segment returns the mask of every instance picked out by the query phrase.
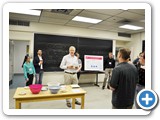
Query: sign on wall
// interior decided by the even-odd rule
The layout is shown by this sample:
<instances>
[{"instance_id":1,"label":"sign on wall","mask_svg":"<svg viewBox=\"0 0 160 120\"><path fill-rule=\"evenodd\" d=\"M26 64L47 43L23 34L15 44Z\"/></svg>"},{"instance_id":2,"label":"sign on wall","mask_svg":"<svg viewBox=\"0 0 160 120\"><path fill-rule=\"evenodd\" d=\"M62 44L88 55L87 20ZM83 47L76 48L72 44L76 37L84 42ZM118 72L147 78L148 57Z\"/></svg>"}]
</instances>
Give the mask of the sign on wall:
<instances>
[{"instance_id":1,"label":"sign on wall","mask_svg":"<svg viewBox=\"0 0 160 120\"><path fill-rule=\"evenodd\" d=\"M85 55L84 58L85 58L84 61L85 67L84 65L84 70L95 71L103 71L103 56L97 56L89 55Z\"/></svg>"}]
</instances>

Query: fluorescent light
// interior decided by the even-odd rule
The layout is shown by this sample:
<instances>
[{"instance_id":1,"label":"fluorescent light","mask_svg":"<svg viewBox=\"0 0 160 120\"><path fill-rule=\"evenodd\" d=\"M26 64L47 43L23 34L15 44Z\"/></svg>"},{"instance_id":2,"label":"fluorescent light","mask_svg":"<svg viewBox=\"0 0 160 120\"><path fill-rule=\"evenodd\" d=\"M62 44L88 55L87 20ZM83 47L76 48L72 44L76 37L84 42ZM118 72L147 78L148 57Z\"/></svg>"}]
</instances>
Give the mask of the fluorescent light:
<instances>
[{"instance_id":1,"label":"fluorescent light","mask_svg":"<svg viewBox=\"0 0 160 120\"><path fill-rule=\"evenodd\" d=\"M76 21L83 22L96 24L97 23L101 22L103 20L90 18L86 17L76 16L71 20Z\"/></svg>"},{"instance_id":2,"label":"fluorescent light","mask_svg":"<svg viewBox=\"0 0 160 120\"><path fill-rule=\"evenodd\" d=\"M121 10L127 11L129 9L123 9Z\"/></svg>"},{"instance_id":3,"label":"fluorescent light","mask_svg":"<svg viewBox=\"0 0 160 120\"><path fill-rule=\"evenodd\" d=\"M16 9L9 12L15 13L24 14L31 15L40 16L41 12L40 10L33 10L29 9L19 10L16 10Z\"/></svg>"},{"instance_id":4,"label":"fluorescent light","mask_svg":"<svg viewBox=\"0 0 160 120\"><path fill-rule=\"evenodd\" d=\"M125 25L119 26L119 28L129 29L132 30L138 30L143 29L143 27L137 26L127 24Z\"/></svg>"}]
</instances>

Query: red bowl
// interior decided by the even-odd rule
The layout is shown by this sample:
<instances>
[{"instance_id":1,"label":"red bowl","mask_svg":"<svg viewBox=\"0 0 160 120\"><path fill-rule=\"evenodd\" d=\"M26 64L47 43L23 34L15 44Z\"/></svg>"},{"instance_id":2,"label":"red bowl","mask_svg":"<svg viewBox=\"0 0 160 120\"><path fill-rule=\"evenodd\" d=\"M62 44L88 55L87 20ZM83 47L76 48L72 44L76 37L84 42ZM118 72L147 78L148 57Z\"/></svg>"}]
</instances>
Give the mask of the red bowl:
<instances>
[{"instance_id":1,"label":"red bowl","mask_svg":"<svg viewBox=\"0 0 160 120\"><path fill-rule=\"evenodd\" d=\"M40 84L31 84L33 85L29 85L30 90L33 94L37 94L41 91L42 85Z\"/></svg>"}]
</instances>

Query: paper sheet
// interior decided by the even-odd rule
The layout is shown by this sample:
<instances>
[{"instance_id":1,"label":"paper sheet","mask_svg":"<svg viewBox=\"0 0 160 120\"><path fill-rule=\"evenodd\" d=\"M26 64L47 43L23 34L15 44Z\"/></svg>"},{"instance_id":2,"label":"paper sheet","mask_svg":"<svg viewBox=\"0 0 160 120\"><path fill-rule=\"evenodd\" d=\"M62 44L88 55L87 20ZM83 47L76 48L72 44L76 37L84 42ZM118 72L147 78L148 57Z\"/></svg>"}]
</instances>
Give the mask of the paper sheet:
<instances>
[{"instance_id":1,"label":"paper sheet","mask_svg":"<svg viewBox=\"0 0 160 120\"><path fill-rule=\"evenodd\" d=\"M72 88L79 88L80 86L76 84L71 85Z\"/></svg>"},{"instance_id":2,"label":"paper sheet","mask_svg":"<svg viewBox=\"0 0 160 120\"><path fill-rule=\"evenodd\" d=\"M81 92L80 91L80 89L72 89L72 92L77 93Z\"/></svg>"}]
</instances>

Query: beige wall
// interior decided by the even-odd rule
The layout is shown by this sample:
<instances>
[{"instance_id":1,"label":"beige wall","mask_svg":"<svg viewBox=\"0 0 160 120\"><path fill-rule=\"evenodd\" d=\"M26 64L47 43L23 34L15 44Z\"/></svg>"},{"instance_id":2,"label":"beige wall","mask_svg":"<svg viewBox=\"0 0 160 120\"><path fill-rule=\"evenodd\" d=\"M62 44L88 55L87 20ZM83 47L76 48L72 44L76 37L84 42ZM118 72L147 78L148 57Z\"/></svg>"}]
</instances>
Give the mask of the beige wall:
<instances>
[{"instance_id":1,"label":"beige wall","mask_svg":"<svg viewBox=\"0 0 160 120\"><path fill-rule=\"evenodd\" d=\"M9 31L17 31L31 33L41 33L48 34L63 35L70 36L87 37L91 38L108 39L113 39L118 40L129 41L132 39L124 37L119 37L117 33L104 31L88 29L84 28L71 27L67 26L54 25L50 24L46 24L31 22L29 27L20 26L10 25L9 29L11 30Z\"/></svg>"},{"instance_id":2,"label":"beige wall","mask_svg":"<svg viewBox=\"0 0 160 120\"><path fill-rule=\"evenodd\" d=\"M117 40L116 43L116 47L120 47L129 48L131 51L131 59L132 61L137 57L140 52L142 52L142 41L145 40L145 34L143 31L142 33L132 34L131 39L131 41L127 42L129 41L121 41Z\"/></svg>"},{"instance_id":3,"label":"beige wall","mask_svg":"<svg viewBox=\"0 0 160 120\"><path fill-rule=\"evenodd\" d=\"M131 49L131 59L133 60L138 56L141 51L142 53L142 41L145 40L145 33L143 32L144 33L133 34L132 37L132 41L130 42L128 42L124 45L127 45L125 46Z\"/></svg>"}]
</instances>

